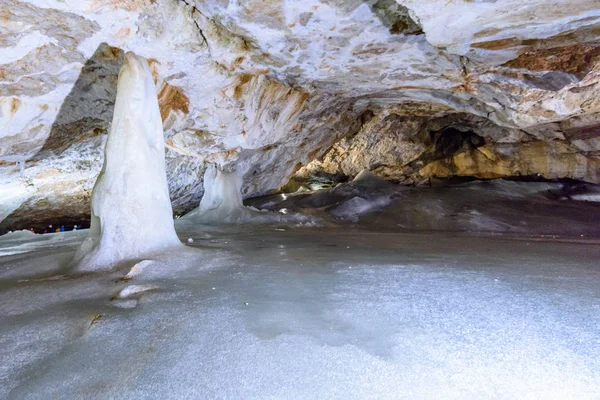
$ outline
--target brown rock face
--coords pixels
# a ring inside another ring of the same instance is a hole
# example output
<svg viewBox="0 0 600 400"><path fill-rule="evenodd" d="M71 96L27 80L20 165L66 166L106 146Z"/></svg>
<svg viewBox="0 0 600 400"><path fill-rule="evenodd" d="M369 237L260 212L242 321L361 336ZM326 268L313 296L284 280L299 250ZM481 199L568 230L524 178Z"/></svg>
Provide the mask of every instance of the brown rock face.
<svg viewBox="0 0 600 400"><path fill-rule="evenodd" d="M186 115L189 113L189 99L185 94L181 88L172 86L165 82L158 93L158 98L161 115L163 122L167 119L172 112L180 112Z"/></svg>
<svg viewBox="0 0 600 400"><path fill-rule="evenodd" d="M584 77L594 66L597 62L600 55L600 45L596 43L589 43L587 44L576 44L548 49L528 51L520 55L516 58L504 64L504 66L510 68L525 69L533 71L558 71L568 73L575 75L580 79Z"/></svg>
<svg viewBox="0 0 600 400"><path fill-rule="evenodd" d="M523 130L502 128L483 118L462 114L454 114L439 118L401 116L396 114L376 115L369 124L365 124L357 135L345 138L338 142L320 159L312 162L296 174L296 179L304 180L323 172L335 175L355 176L365 168L384 178L397 180L409 184L427 184L430 178L467 177L490 179L506 177L541 177L549 179L571 178L600 184L600 159L592 154L584 154L571 141L587 140L589 134L592 139L597 137L593 127L576 129L582 136L571 136L566 132L559 131L565 140L542 140Z"/></svg>

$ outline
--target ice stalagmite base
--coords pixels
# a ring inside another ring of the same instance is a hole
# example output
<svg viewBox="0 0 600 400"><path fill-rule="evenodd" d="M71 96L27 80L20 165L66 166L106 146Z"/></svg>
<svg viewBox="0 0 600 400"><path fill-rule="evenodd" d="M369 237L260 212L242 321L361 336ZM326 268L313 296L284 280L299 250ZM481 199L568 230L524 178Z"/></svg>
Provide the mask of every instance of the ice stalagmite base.
<svg viewBox="0 0 600 400"><path fill-rule="evenodd" d="M235 172L223 170L211 164L204 173L204 194L198 207L182 218L182 222L219 225L220 224L244 224L248 223L267 224L273 223L300 224L316 224L318 219L300 214L286 214L259 210L253 207L244 206L241 192L242 188L242 181L239 175Z"/></svg>
<svg viewBox="0 0 600 400"><path fill-rule="evenodd" d="M138 258L181 244L175 232L165 170L163 129L154 81L146 60L130 52L126 56L119 75L118 88L112 125L106 145L104 165L92 192L91 221L90 236L79 249L74 260L79 270L90 270L109 267L121 261Z"/></svg>
<svg viewBox="0 0 600 400"><path fill-rule="evenodd" d="M200 203L199 207L188 214L187 219L194 218L200 222L211 223L237 223L246 222L258 213L244 206L241 191L241 180L236 172L232 172L221 170L211 163L208 167L204 175L204 194Z"/></svg>

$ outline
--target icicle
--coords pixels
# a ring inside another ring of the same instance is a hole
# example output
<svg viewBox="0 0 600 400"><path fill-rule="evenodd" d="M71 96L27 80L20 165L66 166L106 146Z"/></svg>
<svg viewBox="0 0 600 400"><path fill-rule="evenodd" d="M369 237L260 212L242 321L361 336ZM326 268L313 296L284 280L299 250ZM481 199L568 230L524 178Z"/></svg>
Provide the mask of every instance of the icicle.
<svg viewBox="0 0 600 400"><path fill-rule="evenodd" d="M25 161L23 160L19 161L18 162L20 170L20 178L23 179L24 179L25 175L24 177L25 165Z"/></svg>

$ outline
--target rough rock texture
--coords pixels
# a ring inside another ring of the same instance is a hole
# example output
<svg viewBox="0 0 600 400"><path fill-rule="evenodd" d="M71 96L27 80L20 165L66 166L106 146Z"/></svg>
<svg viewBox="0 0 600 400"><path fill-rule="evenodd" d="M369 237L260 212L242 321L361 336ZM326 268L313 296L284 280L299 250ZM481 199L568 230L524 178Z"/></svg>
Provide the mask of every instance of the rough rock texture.
<svg viewBox="0 0 600 400"><path fill-rule="evenodd" d="M538 0L474 1L352 0L161 0L4 0L0 15L0 185L2 228L28 223L35 212L48 221L87 214L90 188L102 162L100 147L109 127L116 88L116 76L124 51L132 50L152 61L165 132L168 181L175 212L180 213L195 207L202 193L202 178L206 161L226 166L234 163L243 176L245 197L274 191L301 167L326 153L339 139L368 130L369 117L392 114L426 119L454 114L479 116L478 125L510 136L490 138L479 130L486 143L473 155L433 160L415 176L441 175L458 167L461 173L483 176L539 173L547 177L562 176L597 181L596 165L600 148L600 66L599 62L600 11L595 0L559 0L550 3ZM375 161L392 167L385 176L407 176L401 167L422 147L431 149L426 142L407 137L417 148L404 144L396 149L397 158ZM27 160L24 179L20 180L14 161ZM488 166L470 166L478 156ZM488 162L490 153L500 158L500 164ZM515 139L507 132L526 132ZM383 156L385 144L373 150Z"/></svg>
<svg viewBox="0 0 600 400"><path fill-rule="evenodd" d="M429 178L470 177L489 179L504 177L535 176L550 179L571 178L600 184L600 158L577 145L578 141L566 137L559 124L528 129L507 128L496 125L487 119L469 114L452 114L442 117L409 117L391 113L381 113L373 118L355 135L340 140L320 159L312 162L297 173L294 178L301 181L314 179L323 173L340 177L353 177L365 168L384 178L397 180L407 184L429 183Z"/></svg>

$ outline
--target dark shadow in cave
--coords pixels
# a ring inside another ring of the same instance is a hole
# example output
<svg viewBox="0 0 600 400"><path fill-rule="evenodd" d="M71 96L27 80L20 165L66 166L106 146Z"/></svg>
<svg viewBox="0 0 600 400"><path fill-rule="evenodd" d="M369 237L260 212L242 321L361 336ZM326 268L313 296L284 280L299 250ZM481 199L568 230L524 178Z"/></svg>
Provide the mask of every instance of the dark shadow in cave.
<svg viewBox="0 0 600 400"><path fill-rule="evenodd" d="M118 77L124 54L123 50L101 43L90 59L86 61L74 86L62 104L49 136L41 150L33 157L33 161L40 160L60 154L74 144L88 137L107 133L112 120L117 90ZM43 232L51 223L55 227L62 224L69 231L74 224L85 228L89 226L89 198L78 196L56 203L48 199L31 198L0 222L0 234L13 230L34 228L36 232Z"/></svg>
<svg viewBox="0 0 600 400"><path fill-rule="evenodd" d="M461 149L465 149L471 151L485 144L485 139L472 131L463 131L452 127L448 127L438 131L430 132L429 135L433 145L433 153L434 159L439 159L451 157Z"/></svg>
<svg viewBox="0 0 600 400"><path fill-rule="evenodd" d="M49 136L41 150L33 159L44 159L48 151L58 155L83 137L106 133L111 123L117 91L118 74L123 60L124 53L121 49L110 46L106 43L101 43L90 59L86 61L74 86L64 101L53 125Z"/></svg>

